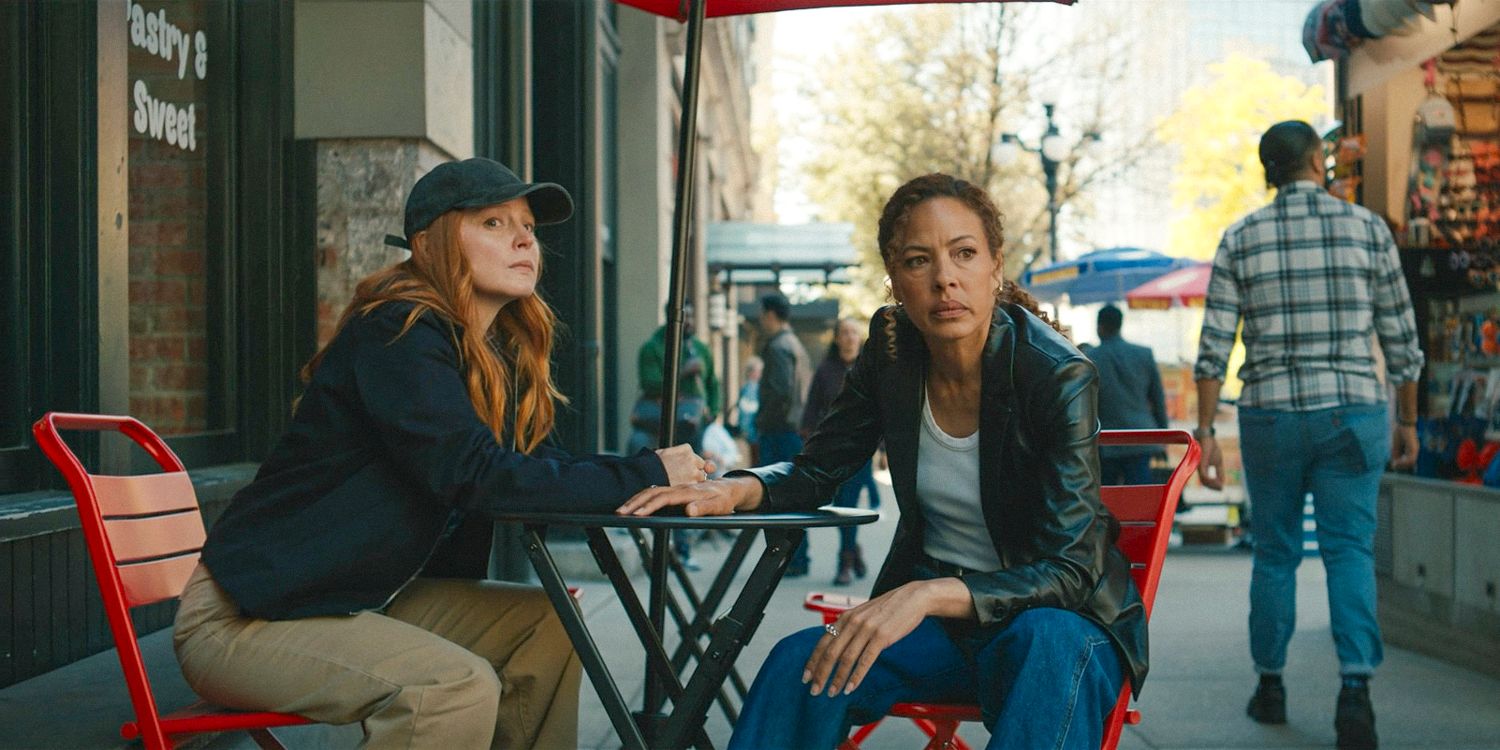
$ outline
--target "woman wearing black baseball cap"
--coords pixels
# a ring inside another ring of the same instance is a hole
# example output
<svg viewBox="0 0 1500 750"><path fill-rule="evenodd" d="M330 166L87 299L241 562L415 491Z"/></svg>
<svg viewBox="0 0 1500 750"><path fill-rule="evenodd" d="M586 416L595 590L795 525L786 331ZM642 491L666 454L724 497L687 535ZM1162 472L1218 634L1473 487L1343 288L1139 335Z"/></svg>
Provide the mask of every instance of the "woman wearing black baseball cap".
<svg viewBox="0 0 1500 750"><path fill-rule="evenodd" d="M536 292L542 262L534 226L567 220L572 198L557 184L524 182L497 161L473 159L439 165L416 183L406 203L404 235L387 241L411 249L411 258L363 279L339 322L338 331L302 372L307 385L289 430L209 533L200 565L183 594L175 630L176 651L187 681L206 699L235 708L289 712L332 724L362 722L369 746L576 748L579 663L544 594L538 588L485 581L494 513L513 510L610 511L642 488L701 480L711 468L685 445L626 457L575 458L541 443L552 430L558 393L549 366L556 317Z"/></svg>

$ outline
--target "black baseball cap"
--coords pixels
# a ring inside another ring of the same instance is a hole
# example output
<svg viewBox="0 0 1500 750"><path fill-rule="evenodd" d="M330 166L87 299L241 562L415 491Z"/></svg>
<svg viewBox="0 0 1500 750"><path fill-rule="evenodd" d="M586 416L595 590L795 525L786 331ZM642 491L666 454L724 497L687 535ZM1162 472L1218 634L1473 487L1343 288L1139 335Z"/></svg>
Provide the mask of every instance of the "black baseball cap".
<svg viewBox="0 0 1500 750"><path fill-rule="evenodd" d="M404 214L404 238L386 234L385 244L411 249L410 239L444 213L456 209L477 208L506 202L521 197L526 197L538 225L562 223L571 216L573 205L569 193L560 185L548 182L526 183L505 165L490 159L477 157L440 164L418 180L407 198Z"/></svg>

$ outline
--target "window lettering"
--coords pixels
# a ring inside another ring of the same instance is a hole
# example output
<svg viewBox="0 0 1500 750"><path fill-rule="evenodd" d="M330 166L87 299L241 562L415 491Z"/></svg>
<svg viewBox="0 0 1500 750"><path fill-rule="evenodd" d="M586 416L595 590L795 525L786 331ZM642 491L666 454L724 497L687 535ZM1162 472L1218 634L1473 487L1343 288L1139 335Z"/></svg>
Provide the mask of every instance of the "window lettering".
<svg viewBox="0 0 1500 750"><path fill-rule="evenodd" d="M129 34L131 44L169 63L175 62L178 80L186 79L191 57L192 72L198 80L206 80L208 64L208 46L206 34L201 30L192 32L169 21L165 7L148 12L135 0L126 0L126 16L129 21ZM132 123L136 132L189 151L196 151L196 104L181 106L152 96L145 80L135 79L132 91L134 106Z"/></svg>
<svg viewBox="0 0 1500 750"><path fill-rule="evenodd" d="M205 80L207 71L207 38L203 31L190 32L170 22L164 8L153 12L146 12L138 3L127 0L127 17L130 22L130 40L132 44L168 62L176 60L179 80L187 76L189 57L193 57L193 72L199 80Z"/></svg>
<svg viewBox="0 0 1500 750"><path fill-rule="evenodd" d="M188 151L196 151L196 104L190 104L185 108L152 97L145 81L137 80L134 85L134 99L135 109L132 120L136 132L149 135L152 139L161 140Z"/></svg>

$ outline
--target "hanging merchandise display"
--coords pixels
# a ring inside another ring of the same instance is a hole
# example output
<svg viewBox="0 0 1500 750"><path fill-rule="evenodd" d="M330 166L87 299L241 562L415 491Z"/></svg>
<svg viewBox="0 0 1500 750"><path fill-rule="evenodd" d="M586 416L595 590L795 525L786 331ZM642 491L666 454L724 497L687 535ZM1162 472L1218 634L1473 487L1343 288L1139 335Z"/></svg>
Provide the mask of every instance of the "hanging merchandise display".
<svg viewBox="0 0 1500 750"><path fill-rule="evenodd" d="M1423 455L1417 473L1478 485L1485 476L1500 478L1500 467L1491 472L1500 438L1500 89L1500 27L1482 32L1423 64L1423 82L1428 94L1417 108L1413 123L1411 165L1407 193L1407 252L1417 255L1413 285L1426 322L1424 349L1429 363L1425 375L1426 405L1422 439Z"/></svg>
<svg viewBox="0 0 1500 750"><path fill-rule="evenodd" d="M1450 156L1452 137L1457 124L1456 112L1450 101L1436 90L1436 60L1429 60L1424 66L1424 84L1427 90L1427 98L1417 107L1412 134L1410 169L1406 218L1413 240L1418 244L1428 244L1433 237L1432 230L1441 219L1440 200L1444 173Z"/></svg>
<svg viewBox="0 0 1500 750"><path fill-rule="evenodd" d="M1352 48L1360 44L1361 38L1350 29L1347 13L1350 0L1324 0L1310 11L1303 28L1303 46L1313 62L1345 59Z"/></svg>
<svg viewBox="0 0 1500 750"><path fill-rule="evenodd" d="M1422 19L1436 20L1436 5L1453 5L1457 0L1322 0L1307 15L1303 29L1303 44L1312 62L1347 59L1351 51L1367 40L1393 36L1403 36L1415 33L1421 28Z"/></svg>
<svg viewBox="0 0 1500 750"><path fill-rule="evenodd" d="M1359 21L1370 35L1336 64L1342 130L1335 146L1333 190L1348 185L1359 204L1388 220L1410 295L1416 330L1425 361L1418 379L1415 427L1418 449L1412 477L1394 469L1381 476L1375 553L1380 622L1390 642L1469 666L1479 649L1500 654L1500 628L1495 628L1495 587L1500 585L1500 548L1493 544L1494 529L1500 528L1500 1L1460 0L1455 4L1404 0L1358 0ZM1390 395L1393 430L1409 426L1410 406ZM1364 136L1365 154L1358 160L1345 159L1345 143L1354 136ZM1439 580L1430 575L1441 564L1448 572Z"/></svg>
<svg viewBox="0 0 1500 750"><path fill-rule="evenodd" d="M1334 154L1329 191L1346 198L1388 196L1385 208L1400 245L1427 362L1422 383L1419 475L1477 483L1486 473L1500 481L1500 467L1488 472L1498 453L1486 446L1500 443L1500 21L1420 63L1419 70L1403 79L1410 88L1389 99L1408 103L1411 127L1405 163L1367 164L1373 153L1395 155L1392 139L1407 139L1406 133L1362 132L1358 122L1345 124L1330 142ZM1361 2L1362 17L1371 30L1389 32L1396 16L1430 17L1430 7L1417 14L1417 1ZM1361 183L1372 175L1404 175L1404 189L1392 191L1385 185ZM1451 27L1433 33L1454 33Z"/></svg>
<svg viewBox="0 0 1500 750"><path fill-rule="evenodd" d="M1368 38L1379 38L1389 36L1407 36L1420 30L1422 19L1436 20L1435 5L1453 5L1457 0L1345 0L1353 9L1348 13L1357 17Z"/></svg>
<svg viewBox="0 0 1500 750"><path fill-rule="evenodd" d="M1358 188L1363 178L1359 175L1359 166L1367 151L1366 138L1364 134L1340 135L1333 140L1334 163L1331 180L1328 185L1329 192L1349 202L1356 202L1358 194Z"/></svg>

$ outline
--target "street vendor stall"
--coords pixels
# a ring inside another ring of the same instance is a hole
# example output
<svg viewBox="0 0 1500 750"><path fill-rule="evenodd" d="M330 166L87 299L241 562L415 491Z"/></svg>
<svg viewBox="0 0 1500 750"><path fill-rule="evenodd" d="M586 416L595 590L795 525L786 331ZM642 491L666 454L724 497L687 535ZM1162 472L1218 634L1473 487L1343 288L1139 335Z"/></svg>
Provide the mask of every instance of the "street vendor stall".
<svg viewBox="0 0 1500 750"><path fill-rule="evenodd" d="M1332 134L1336 191L1385 217L1398 240L1427 363L1421 381L1419 433L1421 450L1414 476L1389 472L1383 481L1376 546L1382 628L1390 641L1500 675L1500 549L1493 541L1500 533L1500 354L1500 3L1459 0L1453 4L1416 3L1396 34L1358 40L1339 63L1342 129ZM1360 0L1378 9L1389 5L1379 0Z"/></svg>

